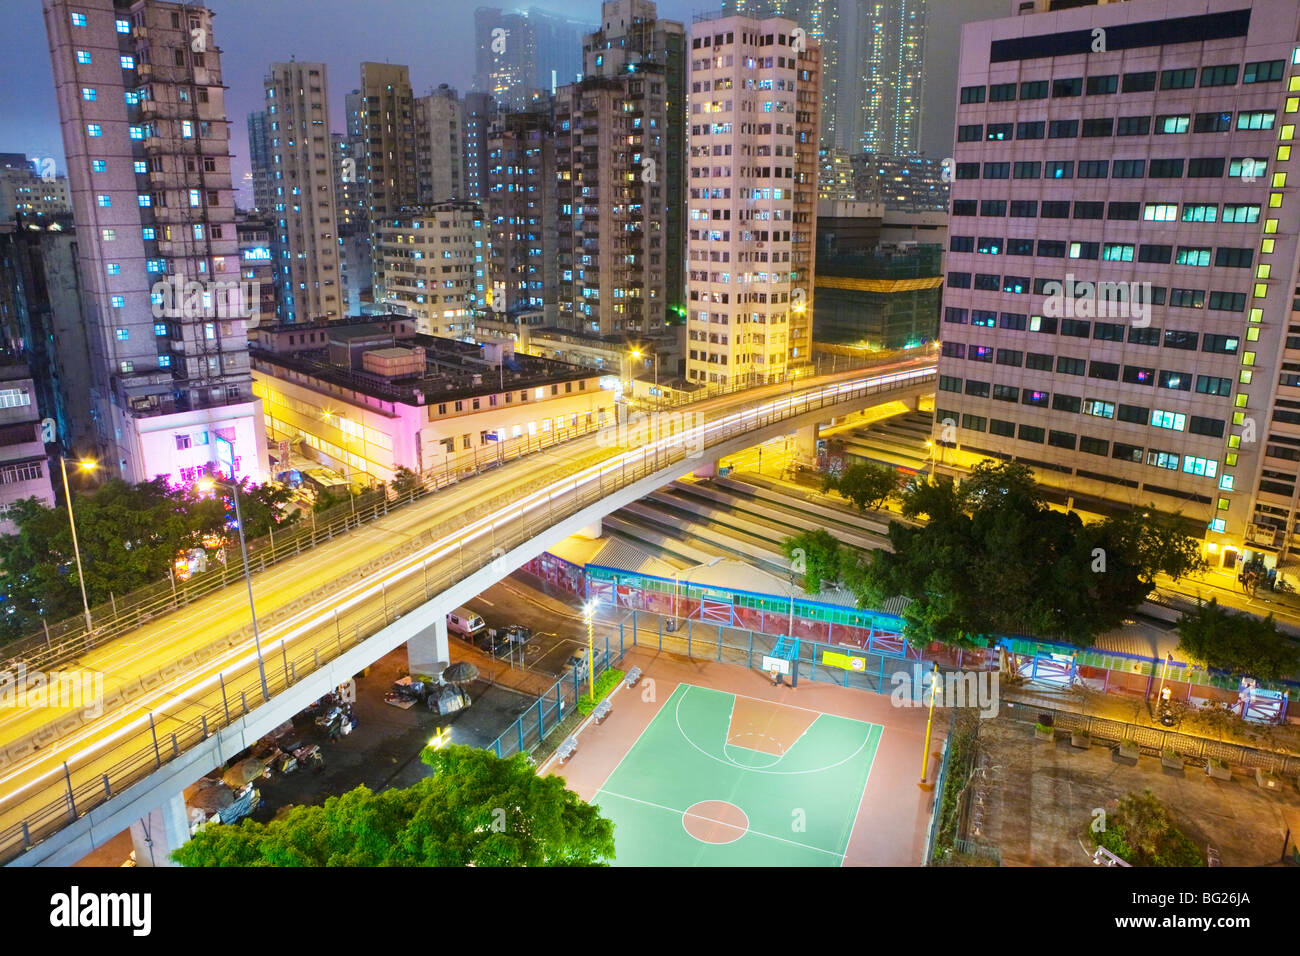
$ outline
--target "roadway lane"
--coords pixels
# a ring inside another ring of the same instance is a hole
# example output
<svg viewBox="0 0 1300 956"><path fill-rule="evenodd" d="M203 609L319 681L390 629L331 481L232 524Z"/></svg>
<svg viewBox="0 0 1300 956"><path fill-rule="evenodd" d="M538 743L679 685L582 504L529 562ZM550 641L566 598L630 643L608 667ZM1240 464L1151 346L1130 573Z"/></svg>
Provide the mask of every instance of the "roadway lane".
<svg viewBox="0 0 1300 956"><path fill-rule="evenodd" d="M310 590L322 567L343 584L263 630L262 639L272 683L283 686L285 674L309 671L314 662L366 636L499 554L530 538L557 517L596 503L616 486L651 475L684 456L680 436L643 442L635 448L601 447L601 437L582 438L558 451L547 451L445 490L259 576L259 609L285 605ZM249 637L201 661L194 660L129 701L0 770L0 852L11 853L19 822L26 820L35 831L56 825L70 810L64 797L68 778L84 806L103 797L102 776L124 780L123 758L134 754L132 768L144 774L155 764L155 739L162 759L168 755L173 731L180 735L179 751L196 742L199 717L220 724L226 707L237 717L241 692L252 706L259 702L256 660ZM817 407L820 401L841 402L863 387L886 388L933 376L933 364L915 362L810 380L802 389L776 385L700 403L689 410L706 412L701 439L711 446ZM86 656L123 683L200 648L240 623L238 589L233 587ZM389 556L366 576L348 580L348 571L362 567L405 538L409 554ZM570 471L562 482L544 469L549 463ZM420 543L434 527L440 530L436 540ZM485 509L484 498L509 496ZM467 517L453 530L442 524Z"/></svg>

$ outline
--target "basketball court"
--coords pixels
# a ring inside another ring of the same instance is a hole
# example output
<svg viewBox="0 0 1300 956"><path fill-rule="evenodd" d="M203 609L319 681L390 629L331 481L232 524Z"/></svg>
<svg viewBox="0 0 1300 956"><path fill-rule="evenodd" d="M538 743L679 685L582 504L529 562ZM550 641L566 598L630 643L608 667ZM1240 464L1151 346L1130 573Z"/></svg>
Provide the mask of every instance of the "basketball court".
<svg viewBox="0 0 1300 956"><path fill-rule="evenodd" d="M919 712L890 708L888 696L810 682L773 687L765 675L736 666L636 651L622 666L640 665L646 675L641 686L616 690L612 715L601 725L589 724L580 732L578 753L564 766L549 768L615 823L616 866L771 866L918 865L932 795L917 787L924 728Z"/></svg>

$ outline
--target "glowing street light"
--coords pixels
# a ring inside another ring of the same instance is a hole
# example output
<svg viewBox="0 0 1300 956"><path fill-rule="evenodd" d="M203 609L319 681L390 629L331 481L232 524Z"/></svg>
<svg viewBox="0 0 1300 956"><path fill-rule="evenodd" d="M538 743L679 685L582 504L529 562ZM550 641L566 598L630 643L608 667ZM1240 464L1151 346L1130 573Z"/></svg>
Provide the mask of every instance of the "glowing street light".
<svg viewBox="0 0 1300 956"><path fill-rule="evenodd" d="M75 521L67 473L67 458L61 455L60 459L62 475L74 549L87 632L92 631L92 622L90 613L79 551L79 546L75 526ZM82 471L93 472L97 466L97 462L82 459L76 462L77 467Z"/></svg>
<svg viewBox="0 0 1300 956"><path fill-rule="evenodd" d="M590 600L584 606L584 612L586 620L588 649L587 662L589 689L589 700L594 701L594 614L597 608L596 600Z"/></svg>
<svg viewBox="0 0 1300 956"><path fill-rule="evenodd" d="M235 505L237 527L239 535L241 556L248 595L253 634L257 656L261 687L264 701L269 699L269 692L260 642L251 580L239 494L238 483L219 481L211 477L206 477L197 483L198 490L207 493L219 487L231 490Z"/></svg>

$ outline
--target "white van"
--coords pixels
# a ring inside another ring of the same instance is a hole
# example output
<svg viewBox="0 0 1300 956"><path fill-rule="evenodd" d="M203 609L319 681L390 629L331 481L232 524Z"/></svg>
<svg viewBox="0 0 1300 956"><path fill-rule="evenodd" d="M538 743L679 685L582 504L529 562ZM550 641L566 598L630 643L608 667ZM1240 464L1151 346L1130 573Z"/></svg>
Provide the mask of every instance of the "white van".
<svg viewBox="0 0 1300 956"><path fill-rule="evenodd" d="M486 625L482 618L470 610L464 607L458 607L447 615L447 622L448 630L472 641L474 636L479 632L485 629Z"/></svg>

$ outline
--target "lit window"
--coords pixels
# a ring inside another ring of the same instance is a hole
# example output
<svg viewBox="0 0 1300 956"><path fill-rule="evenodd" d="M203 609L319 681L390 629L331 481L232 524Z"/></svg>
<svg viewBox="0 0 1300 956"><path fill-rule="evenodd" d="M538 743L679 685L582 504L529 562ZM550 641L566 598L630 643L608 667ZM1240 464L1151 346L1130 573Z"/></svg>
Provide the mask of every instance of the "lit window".
<svg viewBox="0 0 1300 956"><path fill-rule="evenodd" d="M87 19L85 13L75 12L71 12L71 22L74 27L85 27L87 23Z"/></svg>
<svg viewBox="0 0 1300 956"><path fill-rule="evenodd" d="M129 138L133 140L143 140L144 136L144 127L131 125L128 129L129 133Z"/></svg>
<svg viewBox="0 0 1300 956"><path fill-rule="evenodd" d="M148 207L152 205L151 194L138 194L138 206L143 207Z"/></svg>
<svg viewBox="0 0 1300 956"><path fill-rule="evenodd" d="M101 230L101 237L103 241L114 241L116 237L114 229L105 228Z"/></svg>
<svg viewBox="0 0 1300 956"><path fill-rule="evenodd" d="M107 165L105 160L95 159L97 160L92 160L92 171L98 173L106 172Z"/></svg>
<svg viewBox="0 0 1300 956"><path fill-rule="evenodd" d="M111 199L108 195L102 194L98 194L96 200L98 206L104 208L111 207Z"/></svg>
<svg viewBox="0 0 1300 956"><path fill-rule="evenodd" d="M182 138L193 138L193 122L185 119L182 123Z"/></svg>
<svg viewBox="0 0 1300 956"><path fill-rule="evenodd" d="M153 241L156 237L156 231L155 227L143 227L142 232L142 238L148 241Z"/></svg>
<svg viewBox="0 0 1300 956"><path fill-rule="evenodd" d="M81 88L81 94L84 101L96 101L96 90L93 88Z"/></svg>
<svg viewBox="0 0 1300 956"><path fill-rule="evenodd" d="M86 124L87 135L90 137L98 137L102 136L102 128L100 124Z"/></svg>
<svg viewBox="0 0 1300 956"><path fill-rule="evenodd" d="M136 174L143 174L147 173L147 162L143 160L136 160L133 164L133 169Z"/></svg>
<svg viewBox="0 0 1300 956"><path fill-rule="evenodd" d="M127 70L133 70L135 67L135 60L133 56L125 55L120 57L120 64L122 69Z"/></svg>
<svg viewBox="0 0 1300 956"><path fill-rule="evenodd" d="M191 189L188 192L189 204L192 208L201 205L201 192L197 189Z"/></svg>
<svg viewBox="0 0 1300 956"><path fill-rule="evenodd" d="M114 295L110 297L111 306L114 308L124 308L125 304L124 296L118 295Z"/></svg>
<svg viewBox="0 0 1300 956"><path fill-rule="evenodd" d="M171 356L167 354L158 355L158 367L169 367L171 364Z"/></svg>
<svg viewBox="0 0 1300 956"><path fill-rule="evenodd" d="M89 64L92 62L89 51L81 50L77 50L75 56L77 64Z"/></svg>
<svg viewBox="0 0 1300 956"><path fill-rule="evenodd" d="M116 263L106 263L106 272L110 275L120 275L120 264Z"/></svg>
<svg viewBox="0 0 1300 956"><path fill-rule="evenodd" d="M129 21L125 19L115 19L115 25L116 31L120 34L130 34L131 26Z"/></svg>
<svg viewBox="0 0 1300 956"><path fill-rule="evenodd" d="M129 339L129 330L122 328L115 329L115 336L118 341L125 341Z"/></svg>
<svg viewBox="0 0 1300 956"><path fill-rule="evenodd" d="M167 335L167 327L165 323L156 323L154 327L154 332L156 336L163 336Z"/></svg>

